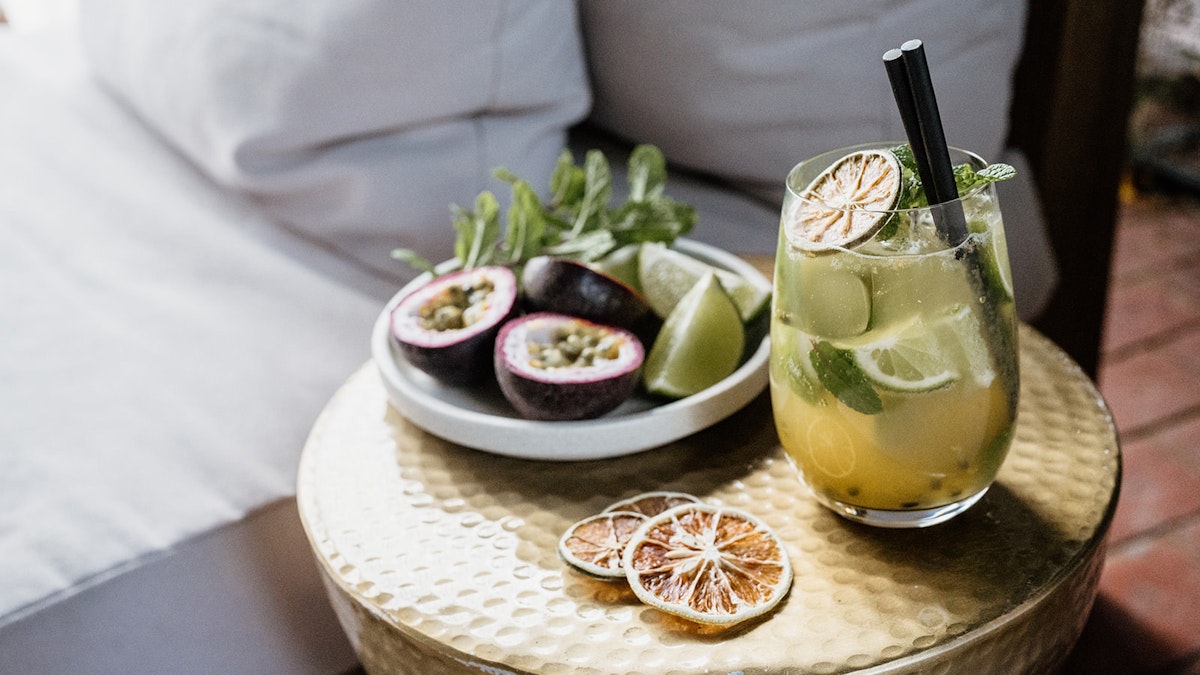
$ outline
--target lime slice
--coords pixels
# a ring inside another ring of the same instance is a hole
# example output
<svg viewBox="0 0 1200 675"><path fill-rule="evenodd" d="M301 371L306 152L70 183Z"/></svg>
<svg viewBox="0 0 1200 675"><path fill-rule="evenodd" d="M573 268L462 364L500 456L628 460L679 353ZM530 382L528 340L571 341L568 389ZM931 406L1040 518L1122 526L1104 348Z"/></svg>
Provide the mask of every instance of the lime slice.
<svg viewBox="0 0 1200 675"><path fill-rule="evenodd" d="M784 227L790 244L804 250L819 251L837 247L848 248L870 239L885 223L890 209L894 209L901 194L901 165L893 153L885 148L851 153L840 159L819 175L802 191Z"/></svg>
<svg viewBox="0 0 1200 675"><path fill-rule="evenodd" d="M713 273L732 300L742 321L747 322L758 316L766 307L770 298L770 289L752 282L733 272L715 267L660 243L643 243L638 258L638 273L641 290L654 312L661 318L666 318L686 294L707 271Z"/></svg>
<svg viewBox="0 0 1200 675"><path fill-rule="evenodd" d="M901 392L923 392L938 389L954 382L958 377L954 355L951 351L953 344L947 344L947 337L954 340L952 331L936 330L922 321L920 316L915 316L909 321L868 344L852 349L854 360L865 376L875 384L889 390Z"/></svg>
<svg viewBox="0 0 1200 675"><path fill-rule="evenodd" d="M822 414L812 416L806 431L806 446L809 460L814 467L830 478L845 478L855 470L857 460L856 443L845 425L836 412L829 411Z"/></svg>
<svg viewBox="0 0 1200 675"><path fill-rule="evenodd" d="M673 398L682 398L699 392L729 376L736 368L741 359L745 343L745 334L737 309L712 272L706 272L667 315L644 363L643 378L648 392Z"/></svg>

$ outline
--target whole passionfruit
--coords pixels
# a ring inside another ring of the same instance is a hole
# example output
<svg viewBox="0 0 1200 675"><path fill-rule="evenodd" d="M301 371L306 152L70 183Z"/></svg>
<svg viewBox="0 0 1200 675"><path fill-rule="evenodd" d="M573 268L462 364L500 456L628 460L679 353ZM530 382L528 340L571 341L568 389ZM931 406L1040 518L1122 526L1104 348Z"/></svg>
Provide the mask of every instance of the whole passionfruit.
<svg viewBox="0 0 1200 675"><path fill-rule="evenodd" d="M596 418L614 409L630 396L637 384L639 373L645 354L643 345L634 334L626 330L556 313L535 313L508 322L501 329L495 344L494 365L497 380L504 395L522 417L539 420L575 420Z"/></svg>
<svg viewBox="0 0 1200 675"><path fill-rule="evenodd" d="M649 305L638 292L610 276L578 262L549 256L538 256L527 261L522 272L521 282L526 302L533 311L558 313L581 318L602 324L638 331L650 311Z"/></svg>
<svg viewBox="0 0 1200 675"><path fill-rule="evenodd" d="M491 266L468 269L440 276L419 287L400 301L391 312L391 333L402 354L413 366L446 383L463 384L477 381L489 373L494 341L501 325L515 313L517 294L516 276L506 267Z"/></svg>

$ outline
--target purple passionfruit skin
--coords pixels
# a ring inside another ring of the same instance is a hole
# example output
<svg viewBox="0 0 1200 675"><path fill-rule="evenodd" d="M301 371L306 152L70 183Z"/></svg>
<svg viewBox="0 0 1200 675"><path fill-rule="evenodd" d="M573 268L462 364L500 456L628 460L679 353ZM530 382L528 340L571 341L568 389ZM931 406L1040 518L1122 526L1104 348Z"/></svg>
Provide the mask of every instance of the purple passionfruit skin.
<svg viewBox="0 0 1200 675"><path fill-rule="evenodd" d="M495 343L494 367L497 380L504 395L521 416L528 419L553 421L592 419L613 410L629 397L637 385L645 350L640 340L627 330L561 314L544 312L527 315L507 322L501 329ZM603 359L592 365L555 368L539 368L531 365L528 345L531 341L547 342L555 326L577 322L597 328L617 338L619 345L618 355L614 360Z"/></svg>
<svg viewBox="0 0 1200 675"><path fill-rule="evenodd" d="M438 277L419 287L400 301L391 312L391 334L401 353L413 366L441 381L450 384L465 384L478 381L490 372L494 340L501 326L515 314L517 294L516 276L509 268L490 266L458 271ZM485 279L492 283L493 289L479 318L465 327L445 330L436 330L423 327L420 321L420 309L454 286L466 287Z"/></svg>
<svg viewBox="0 0 1200 675"><path fill-rule="evenodd" d="M522 272L521 282L526 302L532 311L557 313L577 317L601 324L637 331L650 311L650 307L638 292L612 277L578 262L547 256L538 256L527 261Z"/></svg>

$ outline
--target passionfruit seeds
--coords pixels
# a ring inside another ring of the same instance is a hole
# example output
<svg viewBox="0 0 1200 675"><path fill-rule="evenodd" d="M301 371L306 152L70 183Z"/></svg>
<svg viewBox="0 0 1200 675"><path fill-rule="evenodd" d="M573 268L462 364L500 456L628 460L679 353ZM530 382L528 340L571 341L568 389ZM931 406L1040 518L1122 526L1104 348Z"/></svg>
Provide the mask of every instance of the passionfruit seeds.
<svg viewBox="0 0 1200 675"><path fill-rule="evenodd" d="M548 341L531 340L527 343L530 358L528 363L534 367L543 369L556 368L589 367L601 360L612 360L617 358L620 352L621 341L618 335L594 325L578 321L561 324L555 327Z"/></svg>
<svg viewBox="0 0 1200 675"><path fill-rule="evenodd" d="M487 304L494 290L494 285L489 278L477 278L464 283L448 285L430 298L419 310L419 324L423 329L436 331L457 330L470 326L486 314Z"/></svg>

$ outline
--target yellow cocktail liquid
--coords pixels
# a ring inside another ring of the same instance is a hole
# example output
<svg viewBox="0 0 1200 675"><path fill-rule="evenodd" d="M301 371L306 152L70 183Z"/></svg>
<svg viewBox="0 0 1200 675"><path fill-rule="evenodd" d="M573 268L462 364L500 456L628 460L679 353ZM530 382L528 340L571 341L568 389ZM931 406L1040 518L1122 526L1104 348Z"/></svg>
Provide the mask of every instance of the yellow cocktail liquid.
<svg viewBox="0 0 1200 675"><path fill-rule="evenodd" d="M884 510L922 509L951 504L978 493L992 482L1006 451L1014 420L1002 381L996 380L986 387L954 387L918 395L900 395L884 402L886 412L866 416L840 403L826 391L812 403L792 391L788 385L774 378L771 385L775 417L781 443L801 470L807 482L817 495L846 504ZM893 421L902 413L907 421L902 423Z"/></svg>

